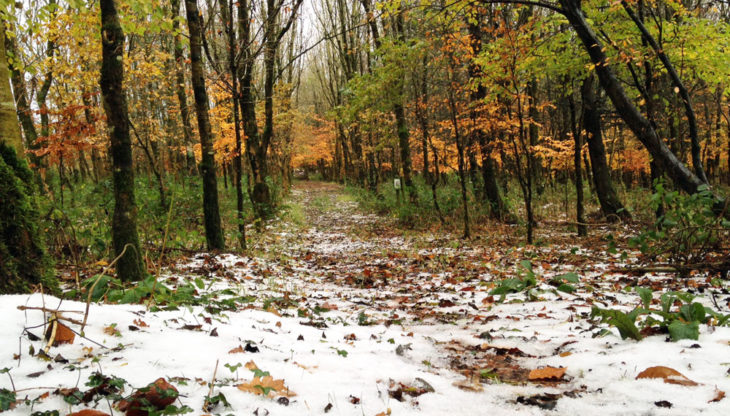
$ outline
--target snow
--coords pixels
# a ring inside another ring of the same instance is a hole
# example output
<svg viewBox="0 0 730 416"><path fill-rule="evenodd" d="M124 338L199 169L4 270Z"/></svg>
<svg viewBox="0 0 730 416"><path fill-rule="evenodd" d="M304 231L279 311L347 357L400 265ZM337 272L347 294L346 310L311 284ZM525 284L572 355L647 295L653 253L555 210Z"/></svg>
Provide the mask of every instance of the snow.
<svg viewBox="0 0 730 416"><path fill-rule="evenodd" d="M483 248L428 247L428 242L384 232L357 238L351 230L364 230L384 219L357 213L355 203L325 192L333 201L328 211L309 213L309 227L275 226L257 241L259 257L224 254L212 259L202 254L164 272L161 280L170 286L203 276L207 285L200 292L214 293L226 289L258 299L248 306L212 315L201 305L166 311L150 311L143 305L91 304L85 338L77 336L74 343L50 348L50 357L63 356L69 363L47 362L28 354L31 344L36 352L43 348L43 341L29 341L23 330L42 336L45 317L42 311L17 309L21 305L81 312L64 316L82 320L85 304L38 294L1 296L0 368L9 368L19 398L32 400L59 387L84 387L86 379L96 371L128 380L125 395L163 376L181 391L180 402L200 414L218 360L214 393L223 392L232 408L215 408L212 413L242 415L322 415L330 402L329 415L470 415L493 414L528 415L554 414L565 415L725 415L730 413L730 398L710 403L719 391L730 392L730 328L701 326L700 339L666 343L664 335L651 336L641 341L622 340L615 329L587 321L592 302L629 310L639 302L636 294L612 289L622 276L612 274L605 263L579 270L567 264L550 270L534 267L543 278L574 270L587 280L572 294L542 290L537 301L524 302L525 293L509 295L504 303L494 303L487 297L492 281L514 275L506 260ZM507 363L527 370L548 366L568 368L563 382L477 382L483 391L467 391L454 384L467 381L468 367L493 359L492 348L517 348L525 354ZM252 360L295 393L287 407L272 399L238 390L235 385L252 380L253 373L242 366L233 372L228 368ZM700 384L692 387L663 383L660 379L635 380L638 373L656 364L673 368ZM3 414L22 415L59 408L62 414L84 408L64 403L60 396L53 394L32 406L21 404ZM418 385L424 379L435 391L399 401L389 395L392 383ZM546 393L563 393L552 410L519 403L516 399ZM296 306L263 310L264 301L276 297L290 299ZM305 205L316 192L294 191L293 199ZM475 266L470 268L438 266L456 258ZM101 399L97 409L114 414L123 414ZM259 352L229 353L247 343L258 348ZM0 388L12 389L8 375L0 373ZM119 337L103 331L115 323ZM336 310L312 312L323 305L336 306ZM610 329L613 335L594 337L603 328ZM326 329L305 325L312 321L326 324ZM660 400L672 403L672 408L658 407ZM184 325L201 325L199 330L182 329ZM519 259L520 249L507 254ZM298 309L311 316L300 318Z"/></svg>

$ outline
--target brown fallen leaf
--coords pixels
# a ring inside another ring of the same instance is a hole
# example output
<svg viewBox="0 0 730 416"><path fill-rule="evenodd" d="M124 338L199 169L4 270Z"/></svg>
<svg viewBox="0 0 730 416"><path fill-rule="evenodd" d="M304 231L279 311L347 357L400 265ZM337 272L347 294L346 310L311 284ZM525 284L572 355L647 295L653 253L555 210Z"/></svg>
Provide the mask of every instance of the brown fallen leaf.
<svg viewBox="0 0 730 416"><path fill-rule="evenodd" d="M257 370L259 369L258 367L253 360L251 360L244 365L246 369L253 371L253 370Z"/></svg>
<svg viewBox="0 0 730 416"><path fill-rule="evenodd" d="M243 383L236 386L239 390L268 397L280 396L291 397L295 396L296 394L287 388L283 379L275 379L271 376L264 376L263 378L255 377L249 382Z"/></svg>
<svg viewBox="0 0 730 416"><path fill-rule="evenodd" d="M273 305L269 305L269 306L265 311L273 314L277 316L277 317L281 317L282 316L278 311Z"/></svg>
<svg viewBox="0 0 730 416"><path fill-rule="evenodd" d="M53 342L53 347L62 344L73 344L75 337L75 333L68 327L57 320L53 319L51 322L45 335L47 340L49 340L53 331L53 326L56 326L55 335Z"/></svg>
<svg viewBox="0 0 730 416"><path fill-rule="evenodd" d="M244 350L242 346L240 344L239 346L235 348L228 351L228 354L244 353Z"/></svg>
<svg viewBox="0 0 730 416"><path fill-rule="evenodd" d="M117 330L115 323L104 328L103 332L106 334L113 336L121 336L121 334L118 329Z"/></svg>
<svg viewBox="0 0 730 416"><path fill-rule="evenodd" d="M539 380L562 379L567 369L566 367L557 368L549 366L544 368L531 370L528 376L528 380Z"/></svg>
<svg viewBox="0 0 730 416"><path fill-rule="evenodd" d="M163 410L167 406L173 403L179 395L178 390L163 378L159 378L144 388L136 391L127 399L123 399L116 404L120 411L125 412L125 416L148 416L149 413L146 407L151 406L157 410Z"/></svg>
<svg viewBox="0 0 730 416"><path fill-rule="evenodd" d="M101 411L90 409L84 409L67 415L68 416L109 416L109 414Z"/></svg>
<svg viewBox="0 0 730 416"><path fill-rule="evenodd" d="M642 379L659 378L663 379L665 383L682 385L687 386L695 386L699 384L689 379L679 372L671 368L662 366L654 366L646 369L639 374L635 379Z"/></svg>
<svg viewBox="0 0 730 416"><path fill-rule="evenodd" d="M563 352L558 355L561 357L566 357L572 355L572 353L568 351L564 352Z"/></svg>
<svg viewBox="0 0 730 416"><path fill-rule="evenodd" d="M478 379L479 378L471 377L464 380L457 381L453 383L453 385L463 390L477 392L482 392L483 388L481 384Z"/></svg>
<svg viewBox="0 0 730 416"><path fill-rule="evenodd" d="M725 396L726 395L724 391L716 389L715 392L715 397L707 403L717 402L721 401Z"/></svg>

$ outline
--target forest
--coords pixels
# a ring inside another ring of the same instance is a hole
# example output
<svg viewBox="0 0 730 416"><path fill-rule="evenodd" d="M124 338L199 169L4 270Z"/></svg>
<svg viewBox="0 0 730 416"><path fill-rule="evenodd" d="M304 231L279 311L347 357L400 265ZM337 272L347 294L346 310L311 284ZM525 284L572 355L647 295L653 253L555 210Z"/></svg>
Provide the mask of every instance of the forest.
<svg viewBox="0 0 730 416"><path fill-rule="evenodd" d="M730 45L730 1L713 0L0 0L0 315L0 414L37 416L278 415L325 414L370 416L476 414L727 415L730 389Z"/></svg>

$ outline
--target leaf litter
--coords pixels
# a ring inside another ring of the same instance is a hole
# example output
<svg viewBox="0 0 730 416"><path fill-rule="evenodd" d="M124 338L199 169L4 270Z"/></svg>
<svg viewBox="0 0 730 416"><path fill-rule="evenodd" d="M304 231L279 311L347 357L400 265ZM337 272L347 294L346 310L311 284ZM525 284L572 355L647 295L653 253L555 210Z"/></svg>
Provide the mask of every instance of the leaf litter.
<svg viewBox="0 0 730 416"><path fill-rule="evenodd" d="M710 289L713 283L702 276L680 279L658 273L634 276L621 270L634 259L610 255L566 242L547 247L515 247L508 237L489 239L489 245L459 242L451 237L400 232L388 219L360 212L336 185L304 185L292 191L292 203L304 207L309 223L303 226L283 221L271 222L266 233L257 235L252 256L199 254L164 270L160 281L176 291L195 283L195 294L210 300L208 304L148 308L143 305L92 304L84 336L65 344L57 343L47 355L63 357L64 362L45 361L39 353L48 341L32 340L27 330L46 321L41 311L18 311L19 305L40 306L61 302L51 296L3 296L0 308L8 324L0 326L0 337L21 340L0 345L0 367L8 368L15 386L0 383L0 388L16 393L18 402L3 414L28 414L27 399L35 410L81 411L85 403L68 397L89 398L92 404L110 390L99 386L84 390L73 388L96 373L126 381L113 394L129 399L152 380L162 379L180 392L173 405L199 412L205 406L214 413L295 415L329 413L350 415L405 414L483 414L485 409L498 414L542 414L550 409L561 414L640 414L672 411L676 414L725 414L725 392L730 389L729 367L730 329L702 323L698 340L666 341L667 333L649 333L641 342L620 339L618 330L590 317L592 306L629 311L643 303L639 296L626 288L639 286L662 290ZM638 377L642 369L661 366L682 371L659 379ZM63 300L64 310L84 311L84 303ZM331 202L323 211L310 202L323 197ZM694 385L662 383L667 379L697 381ZM44 397L41 385L63 393ZM210 380L217 359L223 364Z"/></svg>

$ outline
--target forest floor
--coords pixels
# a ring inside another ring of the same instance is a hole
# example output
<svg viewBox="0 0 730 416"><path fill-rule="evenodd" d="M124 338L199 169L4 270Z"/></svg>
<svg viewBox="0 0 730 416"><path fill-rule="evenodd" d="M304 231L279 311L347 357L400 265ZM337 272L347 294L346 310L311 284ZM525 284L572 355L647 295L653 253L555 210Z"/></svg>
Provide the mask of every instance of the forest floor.
<svg viewBox="0 0 730 416"><path fill-rule="evenodd" d="M147 305L92 303L84 336L48 349L49 362L31 354L44 348L43 335L44 314L36 310L18 310L20 305L63 309L65 316L81 321L85 304L37 294L1 296L0 368L7 368L12 381L1 373L0 387L15 390L18 401L6 414L21 415L58 408L61 414L93 407L110 414L121 414L98 386L113 390L113 382L92 375L97 372L126 381L122 396L163 376L182 394L173 406L192 408L192 414L277 415L325 414L334 415L470 415L485 414L636 415L693 414L726 415L730 410L730 356L730 328L701 324L699 338L669 342L667 334L644 330L644 340L621 339L617 328L589 318L593 306L629 311L643 302L632 286L655 289L650 305L660 304L660 293L672 290L710 293L719 284L699 274L680 279L668 274L632 274L625 271L627 259L607 254L598 229L581 245L567 234L553 238L560 243L542 247L517 246L506 231L466 243L453 236L401 230L389 219L359 211L357 204L339 185L302 181L291 192L287 213L256 236L250 255L200 253L162 271L161 283L171 288L197 287L195 296L207 296L208 304L158 310ZM490 292L516 276L523 280L534 278L535 284L523 289L516 286L503 298ZM700 303L728 312L728 296L698 296ZM650 370L648 379L636 376L652 366L667 366L684 376ZM221 392L230 406L223 406Z"/></svg>

